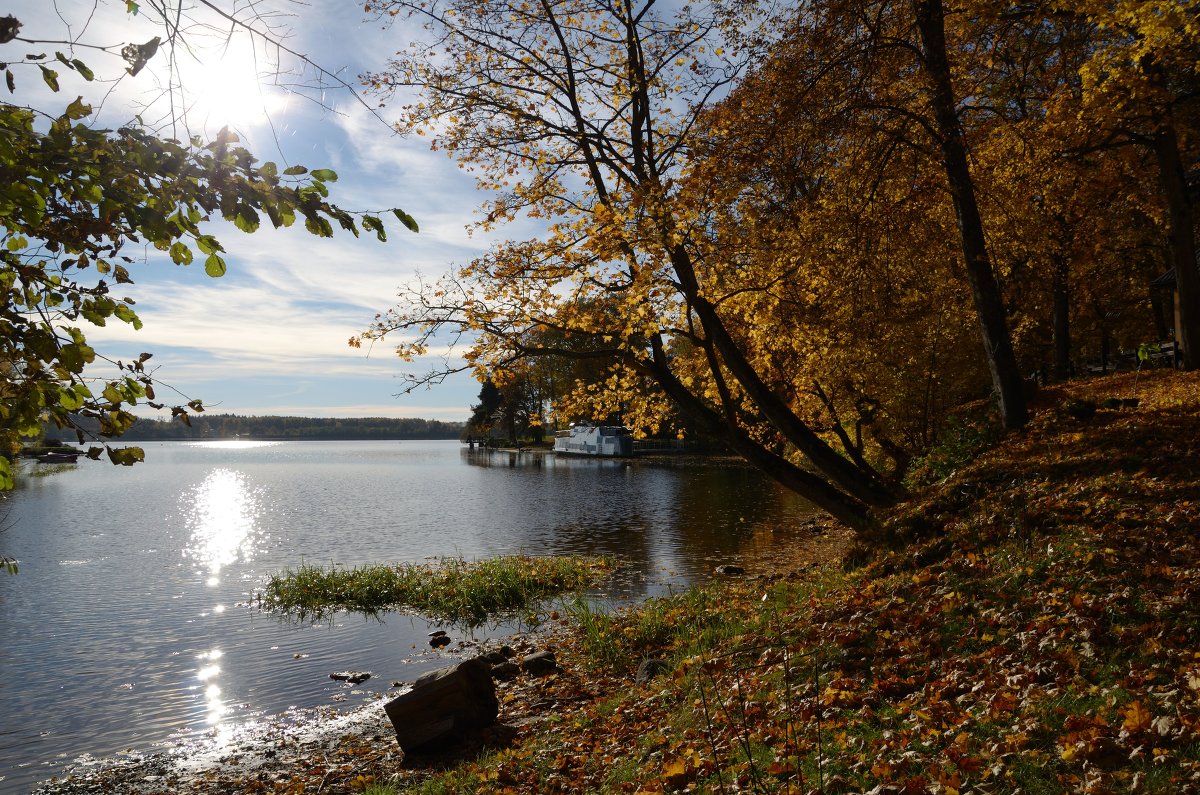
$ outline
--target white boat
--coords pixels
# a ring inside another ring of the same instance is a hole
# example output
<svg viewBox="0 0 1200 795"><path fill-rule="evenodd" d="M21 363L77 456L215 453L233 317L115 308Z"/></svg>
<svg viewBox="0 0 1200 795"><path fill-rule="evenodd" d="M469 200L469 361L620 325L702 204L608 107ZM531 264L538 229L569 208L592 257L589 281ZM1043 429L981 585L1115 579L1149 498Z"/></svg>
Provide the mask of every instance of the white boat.
<svg viewBox="0 0 1200 795"><path fill-rule="evenodd" d="M619 426L601 426L578 424L568 429L556 431L554 443L554 452L560 454L594 456L631 456L633 452L633 441L630 429Z"/></svg>

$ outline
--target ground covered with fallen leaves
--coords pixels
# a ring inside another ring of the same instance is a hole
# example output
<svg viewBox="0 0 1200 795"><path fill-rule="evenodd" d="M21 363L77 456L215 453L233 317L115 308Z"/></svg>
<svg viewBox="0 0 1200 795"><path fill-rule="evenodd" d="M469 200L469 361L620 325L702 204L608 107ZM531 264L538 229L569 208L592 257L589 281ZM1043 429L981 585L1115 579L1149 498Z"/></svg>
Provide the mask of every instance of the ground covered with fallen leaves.
<svg viewBox="0 0 1200 795"><path fill-rule="evenodd" d="M1001 441L885 517L899 544L889 551L846 550L846 536L829 527L816 546L739 577L715 577L710 585L614 615L597 614L581 604L563 616L555 634L535 641L556 651L561 673L498 682L501 728L429 755L402 754L382 719L307 748L277 741L269 763L234 775L215 770L165 782L127 771L56 792L506 792L1089 793L1200 793L1200 376L1163 372L1109 377L1042 391L1030 429ZM663 660L661 674L639 684L634 670L645 658ZM1137 408L1105 409L1103 401L1137 396ZM840 549L855 566L831 563L829 549Z"/></svg>

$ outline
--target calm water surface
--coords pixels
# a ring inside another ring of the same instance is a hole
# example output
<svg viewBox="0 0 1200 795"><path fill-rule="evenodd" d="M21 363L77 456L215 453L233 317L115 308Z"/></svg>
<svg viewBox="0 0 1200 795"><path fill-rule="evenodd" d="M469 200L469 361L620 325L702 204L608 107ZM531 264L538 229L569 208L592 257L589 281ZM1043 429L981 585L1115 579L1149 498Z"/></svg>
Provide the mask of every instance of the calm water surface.
<svg viewBox="0 0 1200 795"><path fill-rule="evenodd" d="M468 451L456 442L241 442L147 444L147 462L128 469L90 461L44 477L27 477L6 505L8 531L0 534L0 553L20 559L20 575L0 577L0 792L22 792L78 761L147 748L162 741L220 734L292 707L355 704L446 660L425 642L430 625L418 616L388 614L378 620L343 613L330 623L298 624L250 609L246 604L268 574L300 563L349 565L460 556L470 559L503 554L607 554L625 561L624 569L594 597L620 604L686 586L721 562L748 561L790 538L793 527L811 508L748 469L726 466L683 466ZM372 671L375 677L355 688L329 680L328 673L349 668ZM475 639L503 636L511 627L476 629Z"/></svg>

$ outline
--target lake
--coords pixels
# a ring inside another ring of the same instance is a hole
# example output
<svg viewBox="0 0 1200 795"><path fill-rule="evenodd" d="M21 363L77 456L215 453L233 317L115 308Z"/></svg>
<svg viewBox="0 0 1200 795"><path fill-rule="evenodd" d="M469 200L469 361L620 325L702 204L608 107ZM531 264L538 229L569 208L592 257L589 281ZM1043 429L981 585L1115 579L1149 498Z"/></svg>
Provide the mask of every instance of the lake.
<svg viewBox="0 0 1200 795"><path fill-rule="evenodd" d="M447 556L589 554L614 556L624 567L591 598L606 606L638 601L707 578L717 563L749 562L796 537L798 523L813 509L751 469L727 464L597 460L465 449L458 442L227 442L145 444L147 462L128 468L87 461L34 477L45 466L26 463L20 485L5 504L0 554L20 559L19 576L0 575L0 792L21 792L79 762L224 733L295 707L354 706L455 657L428 647L429 621L397 612L371 619L352 613L314 624L292 622L250 608L249 602L268 574L300 565L420 562ZM448 628L455 641L503 637L520 627L509 624L476 629ZM330 671L371 670L374 678L354 687L328 679Z"/></svg>

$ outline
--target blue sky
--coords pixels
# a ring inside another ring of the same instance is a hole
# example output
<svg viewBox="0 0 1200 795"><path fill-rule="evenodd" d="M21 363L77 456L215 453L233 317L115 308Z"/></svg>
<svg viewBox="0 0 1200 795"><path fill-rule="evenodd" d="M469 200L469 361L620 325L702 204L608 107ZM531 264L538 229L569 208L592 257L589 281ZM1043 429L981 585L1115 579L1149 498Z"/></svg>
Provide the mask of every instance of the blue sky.
<svg viewBox="0 0 1200 795"><path fill-rule="evenodd" d="M393 303L397 288L418 273L433 278L482 251L492 241L468 231L480 199L473 182L442 152L431 152L425 139L400 139L344 90L329 89L320 103L288 95L267 83L257 86L246 40L225 51L214 39L197 38L196 63L181 54L190 94L197 102L188 123L211 134L228 122L260 159L337 170L333 199L349 210L405 208L422 226L415 236L394 222L388 225L389 241L380 245L372 235L318 239L297 228L246 235L220 222L212 227L227 249L228 275L211 280L199 266L177 268L152 249L131 273L136 283L124 291L135 300L144 326L139 332L120 323L85 330L95 347L117 359L151 351L158 379L190 398L201 398L213 412L323 416L404 416L451 420L466 419L479 387L469 375L454 376L441 386L400 397L399 373L428 370L429 362L401 363L388 345L364 351L348 348L347 339ZM284 15L271 18L288 45L353 84L364 70L382 67L389 55L413 39L412 32L364 18L361 5L353 0L273 0L258 7ZM121 0L20 0L5 10L23 22L22 38L49 40L71 38L99 44L140 43L161 32L145 14L129 17ZM137 106L160 94L166 60L160 57L135 78L123 77L100 107L95 123L109 126L130 118ZM77 94L98 107L110 84L87 84L61 70L63 90L56 96L40 88L36 69L19 71L16 101L59 112ZM80 48L75 51L102 79L120 73L118 58ZM216 20L202 8L194 8L194 18ZM275 55L259 52L263 72ZM528 235L532 230L509 228L505 236ZM160 388L158 397L175 403L179 398ZM225 10L235 10L234 0L215 0ZM284 54L284 69L297 65Z"/></svg>

